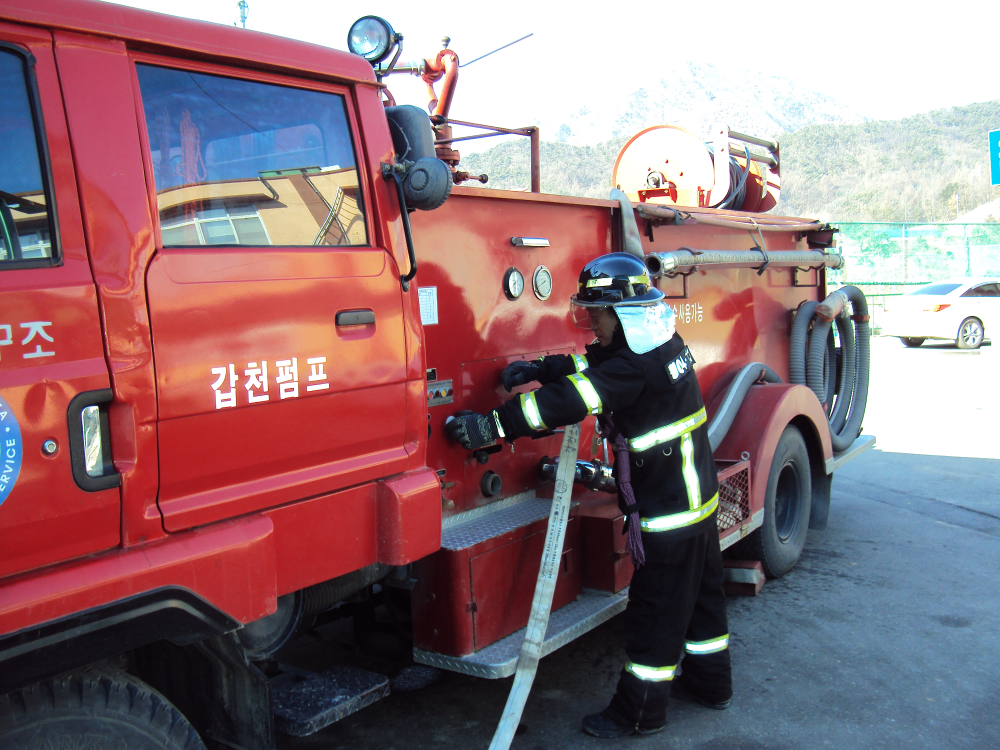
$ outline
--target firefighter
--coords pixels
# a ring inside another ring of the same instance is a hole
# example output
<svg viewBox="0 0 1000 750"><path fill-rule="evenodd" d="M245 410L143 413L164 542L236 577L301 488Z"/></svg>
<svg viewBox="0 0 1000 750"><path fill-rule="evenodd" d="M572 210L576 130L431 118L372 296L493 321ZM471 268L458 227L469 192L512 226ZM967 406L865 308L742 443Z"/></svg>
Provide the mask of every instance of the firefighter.
<svg viewBox="0 0 1000 750"><path fill-rule="evenodd" d="M665 726L668 694L717 709L728 708L732 692L725 598L722 589L722 561L717 530L718 479L707 433L707 420L690 352L675 330L674 316L659 290L652 287L643 261L628 253L609 253L585 265L570 304L576 324L594 331L596 338L583 355L555 355L532 362L514 362L500 374L506 390L537 380L543 387L510 400L485 415L461 411L446 423L449 434L470 450L580 421L588 415L598 415L603 432L615 442L619 504L626 517L627 546L635 564L626 613L626 661L610 703L604 711L584 717L583 729L593 736L610 738L660 732Z"/></svg>

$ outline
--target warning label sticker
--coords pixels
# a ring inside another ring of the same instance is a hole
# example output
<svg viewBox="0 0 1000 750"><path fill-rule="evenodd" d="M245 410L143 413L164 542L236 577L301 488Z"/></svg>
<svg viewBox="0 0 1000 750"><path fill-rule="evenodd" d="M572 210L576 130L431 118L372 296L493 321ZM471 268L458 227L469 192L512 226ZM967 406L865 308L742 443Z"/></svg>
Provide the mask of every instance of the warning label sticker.
<svg viewBox="0 0 1000 750"><path fill-rule="evenodd" d="M418 290L418 296L421 322L424 326L438 324L438 312L437 287L420 287Z"/></svg>

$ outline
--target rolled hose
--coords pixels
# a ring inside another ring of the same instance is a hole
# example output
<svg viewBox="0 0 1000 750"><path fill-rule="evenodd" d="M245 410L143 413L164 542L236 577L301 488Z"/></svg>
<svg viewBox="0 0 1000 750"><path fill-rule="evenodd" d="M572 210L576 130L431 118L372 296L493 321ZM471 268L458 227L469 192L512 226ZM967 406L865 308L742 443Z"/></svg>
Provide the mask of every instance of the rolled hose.
<svg viewBox="0 0 1000 750"><path fill-rule="evenodd" d="M863 293L854 286L846 286L832 294L822 303L806 310L808 303L800 308L793 323L789 369L792 383L807 384L828 411L833 451L838 452L846 450L859 435L867 402L870 368L870 332L867 304ZM842 358L837 388L831 400L828 378L834 378L835 362L829 357L828 338L835 320L841 339ZM811 322L813 326L808 343L808 354L804 337L795 333L806 330ZM848 303L852 306L853 327L843 313Z"/></svg>
<svg viewBox="0 0 1000 750"><path fill-rule="evenodd" d="M846 286L830 295L821 304L810 300L800 306L793 320L789 346L789 377L793 384L808 385L823 405L829 421L832 446L835 453L847 450L859 435L867 401L870 365L870 330L866 300L862 292L854 286ZM780 383L780 378L765 364L754 362L743 367L730 384L716 413L709 425L709 439L713 453L723 441L750 387L760 381ZM838 368L832 330L834 321L841 337L841 362ZM852 306L854 315L849 318L843 313L848 303Z"/></svg>

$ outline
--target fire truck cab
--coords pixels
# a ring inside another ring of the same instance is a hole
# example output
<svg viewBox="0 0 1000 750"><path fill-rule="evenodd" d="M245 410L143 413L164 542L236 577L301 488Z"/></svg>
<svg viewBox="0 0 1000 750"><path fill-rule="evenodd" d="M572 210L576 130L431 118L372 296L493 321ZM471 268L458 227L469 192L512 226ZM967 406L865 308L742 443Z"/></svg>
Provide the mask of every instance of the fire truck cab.
<svg viewBox="0 0 1000 750"><path fill-rule="evenodd" d="M378 588L411 609L416 661L488 677L506 676L528 615L561 436L550 430L512 451L500 445L470 455L445 438L444 420L457 409L488 410L507 397L498 374L511 361L582 350L588 339L567 320L567 303L583 263L604 251L637 251L658 279L693 354L710 417L722 415L716 455L722 488L719 522L723 547L741 546L751 583L792 568L809 529L825 525L833 469L873 443L858 434L862 359L843 343L868 324L856 298L826 298L825 270L840 263L827 225L765 215L769 173L746 151L744 182L757 191L753 209L678 206L665 177L627 202L462 187L447 114L411 127L412 111L387 112L389 94L370 63L356 55L295 41L84 0L11 0L0 9L0 470L0 748L81 733L130 747L273 747L275 730L305 735L388 694L387 677L357 670L316 675L281 673L272 658L306 623ZM555 601L547 653L625 608L630 571L615 496L592 480L609 456L588 419ZM302 685L342 685L355 685L348 699L309 715L295 703ZM433 162L420 179L401 142L431 139ZM443 174L449 189L427 201L420 191Z"/></svg>

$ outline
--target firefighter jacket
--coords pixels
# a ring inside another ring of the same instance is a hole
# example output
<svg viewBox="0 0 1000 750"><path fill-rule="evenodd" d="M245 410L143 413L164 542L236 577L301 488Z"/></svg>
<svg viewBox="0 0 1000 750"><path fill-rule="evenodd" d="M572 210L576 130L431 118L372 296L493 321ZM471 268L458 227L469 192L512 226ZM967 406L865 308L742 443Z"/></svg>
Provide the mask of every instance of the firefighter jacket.
<svg viewBox="0 0 1000 750"><path fill-rule="evenodd" d="M628 346L620 325L607 348L596 343L586 346L586 355L559 355L546 357L540 362L542 387L511 399L493 412L507 440L581 421L588 415L611 415L614 427L628 439L632 484L643 532L655 532L660 540L689 538L714 525L718 498L718 480L708 437L707 418L689 351L678 334L645 354L635 354Z"/></svg>

